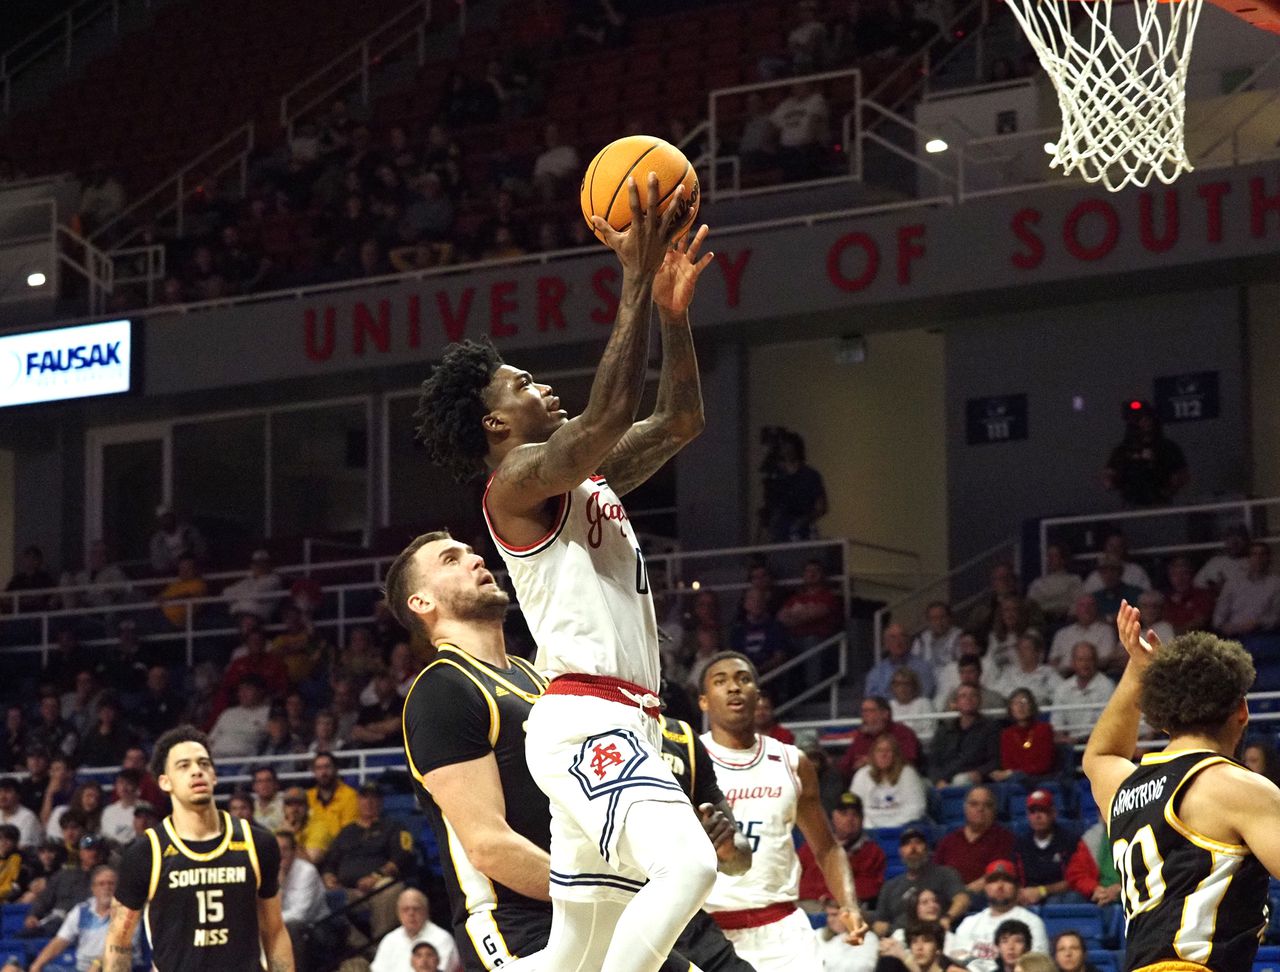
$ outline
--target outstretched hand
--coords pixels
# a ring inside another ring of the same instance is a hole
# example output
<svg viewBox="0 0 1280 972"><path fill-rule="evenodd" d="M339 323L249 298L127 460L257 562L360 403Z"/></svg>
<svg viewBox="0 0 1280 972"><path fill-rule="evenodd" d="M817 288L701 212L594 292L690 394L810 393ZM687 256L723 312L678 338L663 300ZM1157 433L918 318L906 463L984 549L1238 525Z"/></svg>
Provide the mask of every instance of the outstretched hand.
<svg viewBox="0 0 1280 972"><path fill-rule="evenodd" d="M1145 639L1141 631L1141 616L1138 607L1129 604L1126 600L1122 600L1116 619L1118 637L1129 656L1131 663L1136 663L1140 670L1148 665L1161 644L1160 639L1153 630L1148 630Z"/></svg>
<svg viewBox="0 0 1280 972"><path fill-rule="evenodd" d="M686 234L673 249L667 251L663 263L654 280L653 299L663 313L669 316L679 316L687 312L693 298L697 281L702 272L714 260L714 253L709 251L698 260L698 254L709 232L708 226L703 224L691 240Z"/></svg>
<svg viewBox="0 0 1280 972"><path fill-rule="evenodd" d="M839 914L841 922L845 928L844 941L850 945L860 945L869 929L859 910L848 908L841 908Z"/></svg>
<svg viewBox="0 0 1280 972"><path fill-rule="evenodd" d="M665 211L659 212L660 199L659 180L656 173L649 172L647 182L647 199L642 208L639 187L635 178L630 175L627 180L627 189L631 212L631 223L625 230L617 231L601 216L593 216L591 222L606 244L616 252L625 270L637 273L650 278L661 268L682 218L687 212L684 185L677 187Z"/></svg>

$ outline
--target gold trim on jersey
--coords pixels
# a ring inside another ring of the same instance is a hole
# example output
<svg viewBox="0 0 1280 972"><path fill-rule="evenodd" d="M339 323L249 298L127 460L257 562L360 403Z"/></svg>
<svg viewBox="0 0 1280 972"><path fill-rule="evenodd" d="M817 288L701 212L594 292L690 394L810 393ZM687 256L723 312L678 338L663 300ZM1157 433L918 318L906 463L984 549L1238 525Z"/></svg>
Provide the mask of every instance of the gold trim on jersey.
<svg viewBox="0 0 1280 972"><path fill-rule="evenodd" d="M1193 830L1174 811L1177 795L1186 784L1203 769L1209 766L1222 763L1231 764L1231 760L1217 754L1209 756L1193 765L1183 776L1165 803L1164 819L1174 830L1194 845L1212 853L1218 853L1235 857L1242 857L1251 853L1245 844L1235 844L1216 840Z"/></svg>
<svg viewBox="0 0 1280 972"><path fill-rule="evenodd" d="M418 770L414 762L408 743L407 728L405 720L408 709L407 703L420 679L424 676L432 665L428 665L422 669L414 679L405 697L405 703L402 707L401 725L402 729L402 741L405 751L407 765L412 777L420 784L425 786L422 774Z"/></svg>
<svg viewBox="0 0 1280 972"><path fill-rule="evenodd" d="M1172 941L1173 948L1180 958L1193 962L1209 959L1212 955L1217 922L1221 907L1231 884L1242 865L1241 859L1235 855L1222 855L1212 852L1209 873L1184 900L1179 927ZM1201 916L1194 913L1193 908L1210 912L1208 931L1203 933L1203 940L1190 943L1185 939L1198 930ZM1215 881L1219 876L1219 856L1230 858L1225 881ZM1204 893L1210 888L1213 892L1211 896ZM1222 888L1213 887L1220 882Z"/></svg>
<svg viewBox="0 0 1280 972"><path fill-rule="evenodd" d="M1140 765L1149 765L1163 763L1188 755L1201 752L1208 754L1215 755L1212 750L1196 748L1183 750L1166 750L1156 753L1149 753L1142 755Z"/></svg>
<svg viewBox="0 0 1280 972"><path fill-rule="evenodd" d="M486 702L490 715L490 724L488 739L491 747L495 747L500 731L500 715L495 698L468 666L451 658L438 658L418 676L438 666L448 666L456 669L476 685Z"/></svg>
<svg viewBox="0 0 1280 972"><path fill-rule="evenodd" d="M691 800L697 791L697 764L693 729L688 723L682 720L674 720L682 727L684 734L683 739L673 741L683 742L687 750L690 779L689 795Z"/></svg>
<svg viewBox="0 0 1280 972"><path fill-rule="evenodd" d="M244 844L251 863L252 868L255 874L256 890L260 890L262 886L262 877L260 864L255 844L252 837L248 821L241 818L241 827L244 837Z"/></svg>
<svg viewBox="0 0 1280 972"><path fill-rule="evenodd" d="M193 860L202 862L214 860L228 850L234 830L230 815L225 811L220 811L223 821L223 833L221 842L215 849L209 852L199 853L190 850L183 842L172 825L171 817L164 818L162 824L173 843L183 855Z"/></svg>
<svg viewBox="0 0 1280 972"><path fill-rule="evenodd" d="M497 900L496 890L491 879L470 862L460 839L451 823L441 811L440 816L445 828L450 860L460 889L464 896L464 908L470 915L489 907L496 906Z"/></svg>
<svg viewBox="0 0 1280 972"><path fill-rule="evenodd" d="M158 836L153 828L148 828L145 832L149 840L152 850L152 855L147 902L153 899L157 890L161 873L162 857Z"/></svg>
<svg viewBox="0 0 1280 972"><path fill-rule="evenodd" d="M1172 960L1163 961L1136 969L1133 972L1211 972L1207 967L1193 962Z"/></svg>
<svg viewBox="0 0 1280 972"><path fill-rule="evenodd" d="M516 685L495 671L493 667L485 664L457 646L449 643L442 643L437 646L439 650L446 651L459 655L464 662L487 677L492 679L507 690L533 705L542 693L532 694L527 690ZM516 667L526 671L533 676L535 685L539 685L545 690L545 682L534 673L531 668L525 669L518 664ZM522 660L515 656L509 656L509 661L515 663Z"/></svg>

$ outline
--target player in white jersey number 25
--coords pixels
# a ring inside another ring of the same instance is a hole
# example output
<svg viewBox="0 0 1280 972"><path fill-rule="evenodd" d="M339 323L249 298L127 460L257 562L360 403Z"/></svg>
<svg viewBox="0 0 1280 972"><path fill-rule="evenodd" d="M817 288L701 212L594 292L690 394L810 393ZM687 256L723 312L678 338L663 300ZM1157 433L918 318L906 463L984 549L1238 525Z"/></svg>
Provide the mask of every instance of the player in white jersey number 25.
<svg viewBox="0 0 1280 972"><path fill-rule="evenodd" d="M436 460L463 474L491 471L482 504L487 526L508 568L524 616L539 647L535 665L552 680L526 722L526 753L531 774L550 801L552 928L539 968L547 972L655 972L715 881L716 854L691 806L662 757L657 628L644 560L619 497L644 482L702 429L702 399L688 315L696 280L713 255L697 258L707 227L687 243L673 240L688 205L680 192L662 215L656 176L649 174L645 207L634 179L627 180L633 223L621 234L599 219L594 226L617 255L623 269L617 318L582 414L570 420L549 386L502 361L493 347L469 342L451 347L423 387L418 433ZM652 305L660 310L663 359L654 415L635 422L645 379Z"/></svg>
<svg viewBox="0 0 1280 972"><path fill-rule="evenodd" d="M737 822L753 846L752 868L738 876L719 874L705 907L733 944L736 952L759 972L809 972L823 968L817 940L804 913L797 907L800 866L791 835L798 825L837 900L850 945L860 943L867 927L858 907L852 873L843 848L835 839L821 803L816 768L797 748L755 731L755 711L759 696L755 666L743 655L725 651L711 658L703 672L699 704L708 717L711 730L701 737L715 766L717 779Z"/></svg>

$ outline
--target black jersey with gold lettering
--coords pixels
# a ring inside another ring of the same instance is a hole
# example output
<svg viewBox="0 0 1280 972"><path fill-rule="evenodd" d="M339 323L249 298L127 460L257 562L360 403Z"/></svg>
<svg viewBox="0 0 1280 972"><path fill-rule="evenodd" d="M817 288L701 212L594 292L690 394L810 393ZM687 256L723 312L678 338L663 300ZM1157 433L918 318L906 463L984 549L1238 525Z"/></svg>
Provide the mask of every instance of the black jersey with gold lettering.
<svg viewBox="0 0 1280 972"><path fill-rule="evenodd" d="M460 956L468 972L494 969L544 948L550 928L550 903L534 900L491 880L469 861L450 822L444 817L422 782L426 774L436 769L493 755L497 763L507 823L513 830L543 850L550 847L550 812L548 800L532 779L525 757L525 724L533 704L548 684L526 660L511 656L509 668L497 668L475 658L453 645L440 645L438 657L416 678L404 703L403 724L408 768L420 785L419 793L438 843L452 910L452 923Z"/></svg>
<svg viewBox="0 0 1280 972"><path fill-rule="evenodd" d="M178 836L169 817L128 846L122 858L116 897L127 909L144 911L144 927L153 951L154 966L160 972L256 972L265 968L259 931L258 901L278 894L280 855L275 838L266 830L221 811L222 832L218 837L203 841L184 841Z"/></svg>
<svg viewBox="0 0 1280 972"><path fill-rule="evenodd" d="M1250 968L1267 922L1268 873L1245 845L1222 843L1191 830L1177 815L1185 785L1204 768L1231 760L1206 750L1148 754L1118 790L1111 804L1109 830L1114 861L1121 878L1122 900L1128 921L1126 969L1136 969L1166 961L1194 962L1216 972L1235 972Z"/></svg>

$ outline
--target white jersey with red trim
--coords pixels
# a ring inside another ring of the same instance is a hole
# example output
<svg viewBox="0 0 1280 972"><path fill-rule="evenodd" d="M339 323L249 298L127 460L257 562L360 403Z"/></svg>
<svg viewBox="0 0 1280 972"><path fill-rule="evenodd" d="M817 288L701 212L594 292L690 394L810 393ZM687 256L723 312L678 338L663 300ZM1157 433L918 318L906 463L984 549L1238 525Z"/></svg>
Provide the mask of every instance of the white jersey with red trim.
<svg viewBox="0 0 1280 972"><path fill-rule="evenodd" d="M704 906L709 912L754 909L798 900L801 868L792 837L796 821L799 792L799 749L764 734L757 734L754 748L747 750L730 749L715 742L709 732L701 736L715 767L717 780L740 828L753 847L752 867L737 877L718 872L713 889Z"/></svg>
<svg viewBox="0 0 1280 972"><path fill-rule="evenodd" d="M497 533L487 507L487 489L483 503L486 523L510 574L524 616L538 647L535 666L550 677L571 673L608 676L628 681L655 693L659 690L660 674L656 618L643 557L623 505L602 477L594 476L562 496L552 529L536 543L522 548L505 543Z"/></svg>

